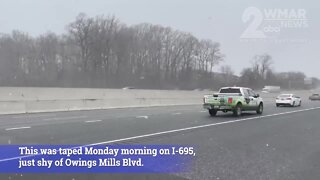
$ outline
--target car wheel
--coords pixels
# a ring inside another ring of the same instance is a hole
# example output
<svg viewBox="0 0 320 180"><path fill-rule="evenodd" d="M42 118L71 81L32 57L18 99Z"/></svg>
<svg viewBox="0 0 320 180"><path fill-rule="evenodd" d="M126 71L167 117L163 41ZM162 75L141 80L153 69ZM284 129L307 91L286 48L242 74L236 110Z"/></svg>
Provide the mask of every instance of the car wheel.
<svg viewBox="0 0 320 180"><path fill-rule="evenodd" d="M209 109L209 112L210 116L213 116L211 117L216 116L217 112L217 110L211 109Z"/></svg>
<svg viewBox="0 0 320 180"><path fill-rule="evenodd" d="M276 107L279 107L281 105L277 104L276 103Z"/></svg>
<svg viewBox="0 0 320 180"><path fill-rule="evenodd" d="M237 104L233 112L234 116L238 117L242 115L242 105L241 104Z"/></svg>
<svg viewBox="0 0 320 180"><path fill-rule="evenodd" d="M295 100L292 105L293 108L295 105Z"/></svg>
<svg viewBox="0 0 320 180"><path fill-rule="evenodd" d="M263 104L261 102L260 105L258 107L257 112L256 110L257 114L262 114L263 112Z"/></svg>

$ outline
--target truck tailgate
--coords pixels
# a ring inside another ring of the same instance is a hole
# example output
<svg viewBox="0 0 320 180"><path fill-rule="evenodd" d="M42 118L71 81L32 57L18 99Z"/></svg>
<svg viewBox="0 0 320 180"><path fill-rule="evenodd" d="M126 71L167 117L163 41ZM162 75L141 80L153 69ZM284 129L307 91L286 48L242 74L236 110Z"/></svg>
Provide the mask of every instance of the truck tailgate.
<svg viewBox="0 0 320 180"><path fill-rule="evenodd" d="M224 96L221 96L215 97L212 95L206 95L204 98L204 102L205 104L218 105L225 105L227 99L226 98L228 97Z"/></svg>

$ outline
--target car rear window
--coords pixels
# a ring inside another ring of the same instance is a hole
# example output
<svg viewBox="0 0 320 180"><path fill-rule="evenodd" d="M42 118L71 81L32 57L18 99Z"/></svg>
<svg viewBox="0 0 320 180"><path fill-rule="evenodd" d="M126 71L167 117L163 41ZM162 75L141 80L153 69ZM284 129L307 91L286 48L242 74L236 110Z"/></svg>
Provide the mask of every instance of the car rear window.
<svg viewBox="0 0 320 180"><path fill-rule="evenodd" d="M222 89L221 88L220 93L241 93L241 92L239 88L224 88L226 89Z"/></svg>

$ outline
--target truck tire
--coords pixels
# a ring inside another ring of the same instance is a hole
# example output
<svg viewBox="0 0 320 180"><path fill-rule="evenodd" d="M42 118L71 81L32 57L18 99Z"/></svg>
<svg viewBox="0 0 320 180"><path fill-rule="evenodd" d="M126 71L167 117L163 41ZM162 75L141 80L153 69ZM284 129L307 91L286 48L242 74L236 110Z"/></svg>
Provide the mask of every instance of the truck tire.
<svg viewBox="0 0 320 180"><path fill-rule="evenodd" d="M217 110L211 109L209 109L209 112L210 116L213 116L211 117L216 116L217 112Z"/></svg>
<svg viewBox="0 0 320 180"><path fill-rule="evenodd" d="M242 104L240 103L238 103L233 111L233 115L237 117L241 116L242 114Z"/></svg>
<svg viewBox="0 0 320 180"><path fill-rule="evenodd" d="M258 113L256 114L262 114L263 112L263 103L260 103L256 112Z"/></svg>

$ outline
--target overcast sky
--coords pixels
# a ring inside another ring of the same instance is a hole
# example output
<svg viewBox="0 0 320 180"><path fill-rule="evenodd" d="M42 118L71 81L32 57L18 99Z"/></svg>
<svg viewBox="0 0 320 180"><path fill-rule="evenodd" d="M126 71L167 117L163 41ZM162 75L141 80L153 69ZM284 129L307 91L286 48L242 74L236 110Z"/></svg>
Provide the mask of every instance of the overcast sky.
<svg viewBox="0 0 320 180"><path fill-rule="evenodd" d="M199 38L207 38L221 43L222 51L226 56L224 64L230 65L238 74L244 66L249 68L253 55L267 53L273 57L273 67L277 72L284 71L303 71L309 76L315 76L320 78L320 54L318 49L320 41L319 33L320 27L320 12L318 9L320 3L312 0L307 1L289 0L285 1L273 0L257 1L259 0L0 0L0 33L9 33L13 30L20 30L28 33L33 36L45 33L49 31L61 34L66 32L65 26L72 21L81 12L85 12L88 16L105 15L115 15L122 22L131 25L146 22L165 26L169 26L182 31L190 32ZM259 20L257 12L246 8L255 7L263 16L258 31L271 24L277 27L280 21L286 22L301 23L300 19L295 18L294 14L288 18L281 17L277 19L267 21L264 12L270 10L277 12L287 9L297 11L301 8L305 18L302 22L307 23L307 27L296 27L286 28L280 27L280 32L274 33L268 33L264 32L267 38L253 38L244 39L240 37L253 21L251 20ZM244 22L242 19L246 9L249 15L253 15L249 21Z"/></svg>

